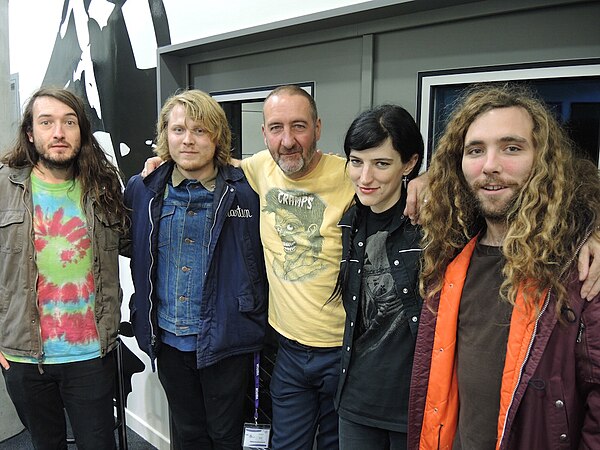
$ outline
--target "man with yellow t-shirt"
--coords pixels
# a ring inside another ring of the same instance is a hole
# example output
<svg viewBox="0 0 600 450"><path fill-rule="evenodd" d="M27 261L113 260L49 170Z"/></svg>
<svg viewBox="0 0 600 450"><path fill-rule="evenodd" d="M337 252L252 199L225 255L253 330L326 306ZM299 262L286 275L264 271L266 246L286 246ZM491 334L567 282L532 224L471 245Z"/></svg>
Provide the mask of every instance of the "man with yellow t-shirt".
<svg viewBox="0 0 600 450"><path fill-rule="evenodd" d="M345 170L345 160L337 156L324 154L315 148L322 128L314 99L298 86L283 86L274 90L265 100L263 134L268 149L241 161L241 166L252 188L259 194L261 205L261 237L264 248L269 286L269 323L278 334L279 349L271 382L271 393L273 405L273 449L312 449L315 434L318 428L317 444L320 449L338 449L338 420L333 401L338 382L341 347L345 317L340 302L327 302L334 288L341 258L341 232L337 225L342 215L352 202L354 192Z"/></svg>

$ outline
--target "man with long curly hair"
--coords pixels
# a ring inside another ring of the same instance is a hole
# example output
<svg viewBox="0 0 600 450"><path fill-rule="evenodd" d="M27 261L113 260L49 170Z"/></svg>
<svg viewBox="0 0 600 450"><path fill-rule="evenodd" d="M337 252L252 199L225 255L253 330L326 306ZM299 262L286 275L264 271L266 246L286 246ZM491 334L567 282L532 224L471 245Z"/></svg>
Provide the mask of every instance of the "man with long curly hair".
<svg viewBox="0 0 600 450"><path fill-rule="evenodd" d="M81 99L65 89L43 88L34 93L26 106L15 146L0 160L0 360L8 392L21 420L29 432L36 449L67 448L64 408L68 414L78 446L83 448L115 449L113 405L115 362L112 351L116 344L122 294L119 283L118 256L126 226L120 175L94 137Z"/></svg>
<svg viewBox="0 0 600 450"><path fill-rule="evenodd" d="M423 211L424 248L421 289L425 299L415 353L410 405L409 444L410 449L493 449L600 448L600 302L600 297L583 299L575 261L582 246L591 235L599 236L600 180L596 166L573 155L573 145L545 105L522 86L507 84L475 87L456 108L431 160L429 192L445 194L430 199Z"/></svg>

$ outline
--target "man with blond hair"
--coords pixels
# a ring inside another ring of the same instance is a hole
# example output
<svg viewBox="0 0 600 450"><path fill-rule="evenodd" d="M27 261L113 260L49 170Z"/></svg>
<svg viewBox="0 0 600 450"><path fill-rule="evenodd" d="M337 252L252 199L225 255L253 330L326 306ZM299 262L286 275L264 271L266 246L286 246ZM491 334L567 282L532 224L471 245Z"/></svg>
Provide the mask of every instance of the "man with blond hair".
<svg viewBox="0 0 600 450"><path fill-rule="evenodd" d="M144 179L137 175L130 180L125 191L125 203L131 210L132 259L131 266L135 290L131 303L131 319L139 347L150 356L152 363L157 359L159 378L166 393L172 416L172 436L175 449L195 449L232 450L241 448L246 395L251 367L250 356L262 348L266 324L267 289L262 248L259 236L259 200L240 170L230 165L231 134L224 111L208 94L198 90L189 90L174 95L165 102L158 119L156 154L167 162Z"/></svg>

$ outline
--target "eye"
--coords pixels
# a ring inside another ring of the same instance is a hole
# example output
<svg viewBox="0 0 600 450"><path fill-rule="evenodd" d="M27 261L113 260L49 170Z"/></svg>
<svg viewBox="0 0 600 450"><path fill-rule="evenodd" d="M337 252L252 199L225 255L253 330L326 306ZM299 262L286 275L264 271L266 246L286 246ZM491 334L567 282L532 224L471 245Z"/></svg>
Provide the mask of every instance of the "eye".
<svg viewBox="0 0 600 450"><path fill-rule="evenodd" d="M203 134L204 132L205 131L201 128L196 128L193 130L194 134L199 135Z"/></svg>
<svg viewBox="0 0 600 450"><path fill-rule="evenodd" d="M467 155L471 156L475 156L479 155L483 153L483 149L482 149L478 147L470 147L466 149L465 148L464 154Z"/></svg>
<svg viewBox="0 0 600 450"><path fill-rule="evenodd" d="M351 157L349 160L350 165L354 167L357 167L361 165L362 163L362 161L360 159L354 158Z"/></svg>
<svg viewBox="0 0 600 450"><path fill-rule="evenodd" d="M376 165L379 168L384 169L390 166L390 163L383 161L378 161L377 160Z"/></svg>
<svg viewBox="0 0 600 450"><path fill-rule="evenodd" d="M78 123L74 120L67 120L66 123L67 126L72 127L76 126L77 124Z"/></svg>
<svg viewBox="0 0 600 450"><path fill-rule="evenodd" d="M286 230L289 231L294 231L295 227L291 224L287 224L289 225L286 225Z"/></svg>
<svg viewBox="0 0 600 450"><path fill-rule="evenodd" d="M507 152L512 153L514 153L520 151L521 149L520 147L512 145L511 145L506 148Z"/></svg>
<svg viewBox="0 0 600 450"><path fill-rule="evenodd" d="M272 125L268 127L268 130L272 133L276 133L282 130L283 127L280 125Z"/></svg>
<svg viewBox="0 0 600 450"><path fill-rule="evenodd" d="M306 125L304 124L295 124L294 123L293 128L298 131L302 131L306 129Z"/></svg>

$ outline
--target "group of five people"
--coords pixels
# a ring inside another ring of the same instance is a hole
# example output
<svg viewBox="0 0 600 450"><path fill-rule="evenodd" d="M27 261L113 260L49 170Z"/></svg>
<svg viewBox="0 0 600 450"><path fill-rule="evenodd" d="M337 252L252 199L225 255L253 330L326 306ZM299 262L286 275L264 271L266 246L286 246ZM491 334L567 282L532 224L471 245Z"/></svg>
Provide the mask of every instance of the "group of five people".
<svg viewBox="0 0 600 450"><path fill-rule="evenodd" d="M81 100L64 90L41 89L29 100L15 148L3 157L0 172L0 250L3 254L0 306L0 360L10 396L37 449L66 448L62 407L67 410L79 448L112 449L112 357L119 319L118 254L130 256L134 289L129 315L140 347L156 365L172 414L174 449L240 449L247 410L244 403L252 372L252 356L261 351L268 322L279 344L271 382L273 449L377 449L598 448L600 441L599 241L600 185L597 167L574 157L572 144L544 104L520 86L479 86L464 95L436 148L420 196L406 186L418 174L424 156L424 143L412 116L398 105L382 105L363 112L351 123L344 140L345 159L317 150L322 124L313 98L297 85L276 88L264 101L262 130L267 150L237 162L230 157L231 133L223 109L209 95L196 89L180 92L167 99L157 122L156 158L148 161L142 174L130 178L122 201L119 176L93 137ZM420 199L420 226L416 224L414 200Z"/></svg>

